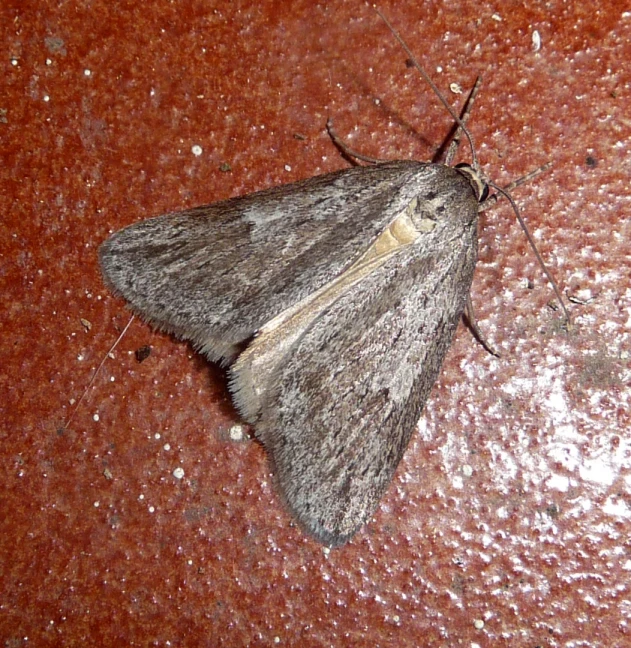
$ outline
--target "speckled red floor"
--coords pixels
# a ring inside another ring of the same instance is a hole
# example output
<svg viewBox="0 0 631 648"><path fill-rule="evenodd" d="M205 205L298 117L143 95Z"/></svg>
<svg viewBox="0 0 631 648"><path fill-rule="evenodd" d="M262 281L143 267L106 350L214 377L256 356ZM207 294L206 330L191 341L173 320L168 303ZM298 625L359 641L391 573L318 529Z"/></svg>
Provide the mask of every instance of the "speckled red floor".
<svg viewBox="0 0 631 648"><path fill-rule="evenodd" d="M10 0L2 5L0 98L2 359L0 363L1 457L2 462L0 636L4 646L576 646L631 646L631 441L629 405L631 142L631 13L621 1L515 4L480 2L384 3L382 7L452 101L462 101L449 86L470 87L478 73L486 80L471 123L484 169L502 184L550 159L555 169L515 195L561 287L584 302L571 304L575 327L568 335L547 303L553 297L507 208L481 216L480 260L472 293L480 325L504 356L491 358L461 326L414 439L375 518L344 548L327 551L295 527L279 501L262 446L231 440L230 427L237 422L222 372L195 355L190 348L135 321L66 429L65 423L96 367L129 318L125 306L102 285L95 251L111 231L151 215L214 201L346 166L323 128L329 114L354 147L380 158L430 158L451 124L376 15L362 2L170 3L41 3ZM133 353L148 344L152 354L140 364Z"/></svg>

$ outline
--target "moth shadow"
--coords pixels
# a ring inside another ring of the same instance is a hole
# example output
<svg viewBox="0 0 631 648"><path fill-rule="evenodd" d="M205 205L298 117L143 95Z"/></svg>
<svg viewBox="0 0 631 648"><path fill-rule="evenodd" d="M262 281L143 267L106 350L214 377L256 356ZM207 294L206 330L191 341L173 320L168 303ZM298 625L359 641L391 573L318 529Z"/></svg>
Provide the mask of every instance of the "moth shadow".
<svg viewBox="0 0 631 648"><path fill-rule="evenodd" d="M426 148L435 153L428 160L433 163L440 163L445 157L449 145L457 132L458 126L454 121L438 147L436 147L436 143L418 131L418 128L380 96L365 82L363 78L355 73L341 61L341 66L347 77L359 91L359 96L369 97L372 101L373 107L389 121L397 125L405 135L409 136ZM354 165L358 165L358 161L336 144L345 160ZM330 115L334 119L336 115Z"/></svg>
<svg viewBox="0 0 631 648"><path fill-rule="evenodd" d="M211 387L214 401L219 414L228 419L243 426L245 436L249 440L260 442L256 437L253 427L244 420L240 412L233 403L233 396L230 390L230 366L223 366L219 363L210 360L196 349L194 345L177 337L173 334L169 334L173 342L177 344L185 343L192 353L192 360L195 370L206 375L207 383ZM239 351L240 354L252 340L248 340ZM219 436L228 438L224 431L219 430Z"/></svg>

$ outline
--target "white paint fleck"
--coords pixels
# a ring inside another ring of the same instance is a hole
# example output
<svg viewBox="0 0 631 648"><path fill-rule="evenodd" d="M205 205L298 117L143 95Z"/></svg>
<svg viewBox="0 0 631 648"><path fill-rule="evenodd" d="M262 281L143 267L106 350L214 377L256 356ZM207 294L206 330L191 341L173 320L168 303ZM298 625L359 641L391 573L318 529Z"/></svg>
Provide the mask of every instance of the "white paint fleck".
<svg viewBox="0 0 631 648"><path fill-rule="evenodd" d="M203 151L202 147L196 144L191 147L192 154L198 157L198 156L202 155Z"/></svg>
<svg viewBox="0 0 631 648"><path fill-rule="evenodd" d="M457 83L451 83L450 85L450 89L452 93L457 94L462 94L462 90L461 86Z"/></svg>
<svg viewBox="0 0 631 648"><path fill-rule="evenodd" d="M602 511L607 514L620 517L631 518L631 509L624 498L615 498L609 497L607 499L602 507Z"/></svg>
<svg viewBox="0 0 631 648"><path fill-rule="evenodd" d="M564 475L553 474L546 480L546 484L548 488L560 491L561 492L568 492L570 485L570 478Z"/></svg>
<svg viewBox="0 0 631 648"><path fill-rule="evenodd" d="M177 468L173 470L173 477L179 480L180 480L184 477L185 473L184 469L181 467L177 467Z"/></svg>
<svg viewBox="0 0 631 648"><path fill-rule="evenodd" d="M606 486L611 486L615 481L619 471L614 469L610 457L607 452L602 452L599 457L597 456L592 459L585 459L579 467L579 475L583 480Z"/></svg>
<svg viewBox="0 0 631 648"><path fill-rule="evenodd" d="M243 426L239 424L234 424L236 425L231 426L229 430L229 436L232 441L241 441L245 438Z"/></svg>
<svg viewBox="0 0 631 648"><path fill-rule="evenodd" d="M541 48L541 37L538 31L534 30L532 34L533 51L538 52Z"/></svg>

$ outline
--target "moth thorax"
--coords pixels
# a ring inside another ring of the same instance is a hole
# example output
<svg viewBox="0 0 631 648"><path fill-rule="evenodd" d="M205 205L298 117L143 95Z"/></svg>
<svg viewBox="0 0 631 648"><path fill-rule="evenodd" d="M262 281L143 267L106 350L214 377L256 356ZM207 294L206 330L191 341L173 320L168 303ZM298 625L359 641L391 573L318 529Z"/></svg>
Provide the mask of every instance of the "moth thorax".
<svg viewBox="0 0 631 648"><path fill-rule="evenodd" d="M415 233L414 239L420 234L432 231L436 225L437 219L435 211L431 209L432 204L425 201L419 201L418 197L414 197L406 208L404 213L410 226Z"/></svg>
<svg viewBox="0 0 631 648"><path fill-rule="evenodd" d="M488 195L488 187L476 170L468 164L463 163L455 166L455 170L468 179L479 202L483 202Z"/></svg>

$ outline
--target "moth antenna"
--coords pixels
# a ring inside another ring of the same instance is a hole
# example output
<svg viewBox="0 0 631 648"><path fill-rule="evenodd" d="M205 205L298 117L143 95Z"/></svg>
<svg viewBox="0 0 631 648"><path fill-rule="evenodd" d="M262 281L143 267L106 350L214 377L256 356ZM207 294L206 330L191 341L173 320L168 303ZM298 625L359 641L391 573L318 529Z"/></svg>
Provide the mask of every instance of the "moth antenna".
<svg viewBox="0 0 631 648"><path fill-rule="evenodd" d="M93 374L87 386L83 392L79 400L76 404L74 409L61 430L66 430L69 426L82 403L86 397L96 378L108 357L111 354L122 339L136 316L132 315L130 319L117 339L105 355Z"/></svg>
<svg viewBox="0 0 631 648"><path fill-rule="evenodd" d="M528 182L535 177L549 170L553 166L552 162L548 162L525 175L504 186L503 189L506 192L510 192L517 187ZM497 194L493 194L486 199L479 207L479 211L485 211L497 204L499 199Z"/></svg>
<svg viewBox="0 0 631 648"><path fill-rule="evenodd" d="M490 181L487 181L487 184L501 194L508 200L527 239L536 257L539 264L553 288L557 299L560 304L565 316L569 328L571 325L571 317L563 301L561 293L555 280L545 263L527 226L521 215L518 207L514 200L506 188L502 188ZM520 184L525 180L521 179L512 184ZM529 175L537 174L541 170L536 170Z"/></svg>
<svg viewBox="0 0 631 648"><path fill-rule="evenodd" d="M475 171L480 173L475 150L474 140L465 123L468 116L467 112L460 118L449 104L412 52L406 43L389 21L376 5L372 5L374 9L392 33L407 54L410 60L458 125L459 129L463 132L469 141L472 157L472 166ZM488 185L504 196L509 201L533 251L539 263L550 283L561 306L569 327L571 324L570 315L563 302L560 291L551 273L547 268L523 219L515 202L509 192L513 188L539 174L551 165L544 165L503 189L492 182L485 179ZM477 93L479 77L472 92L473 98ZM448 155L451 153L451 146Z"/></svg>
<svg viewBox="0 0 631 648"><path fill-rule="evenodd" d="M404 50L412 63L458 125L467 138L471 149L472 161L471 165L477 173L479 170L474 141L464 122L458 115L444 97L438 88L418 61L404 40L377 6L373 5L374 9L392 33Z"/></svg>

